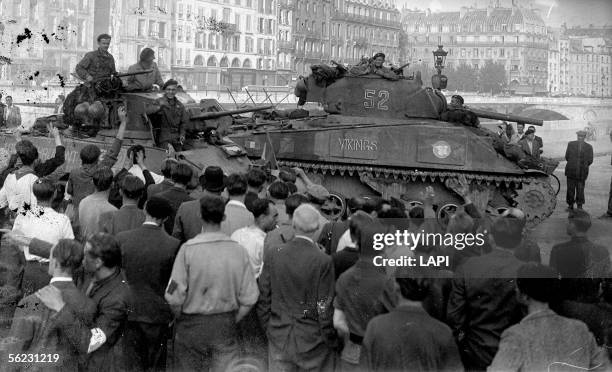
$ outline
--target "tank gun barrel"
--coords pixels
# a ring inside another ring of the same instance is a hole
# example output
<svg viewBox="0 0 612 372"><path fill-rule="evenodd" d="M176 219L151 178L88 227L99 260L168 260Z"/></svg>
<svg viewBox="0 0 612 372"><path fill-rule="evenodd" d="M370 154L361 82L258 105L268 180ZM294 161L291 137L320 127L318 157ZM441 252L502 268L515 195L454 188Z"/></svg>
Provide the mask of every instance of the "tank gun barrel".
<svg viewBox="0 0 612 372"><path fill-rule="evenodd" d="M486 118L490 119L506 121L541 126L543 125L543 120L537 119L522 116L507 114L505 114L489 111L469 108L469 110L477 116L481 118Z"/></svg>
<svg viewBox="0 0 612 372"><path fill-rule="evenodd" d="M252 107L232 110L212 112L206 112L197 115L191 116L190 120L202 120L213 119L225 116L240 114L244 113L260 111L274 108L274 106L268 105L270 106Z"/></svg>
<svg viewBox="0 0 612 372"><path fill-rule="evenodd" d="M133 76L151 73L151 72L155 71L153 69L150 69L146 70L133 72L119 73L113 75L118 78Z"/></svg>

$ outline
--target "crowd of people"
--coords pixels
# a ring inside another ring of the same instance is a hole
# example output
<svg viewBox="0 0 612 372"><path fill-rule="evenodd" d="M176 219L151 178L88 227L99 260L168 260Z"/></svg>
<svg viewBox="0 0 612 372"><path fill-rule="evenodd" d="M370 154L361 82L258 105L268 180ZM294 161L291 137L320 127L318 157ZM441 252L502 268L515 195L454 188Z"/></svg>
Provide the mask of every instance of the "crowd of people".
<svg viewBox="0 0 612 372"><path fill-rule="evenodd" d="M485 213L489 190L470 184L462 177L447 186L465 201L443 230L435 219L435 192L430 186L412 198L423 203L409 208L396 198L350 195L346 214L335 221L326 218L330 193L322 186L311 181L303 170L285 168L272 172L254 168L245 173L226 174L218 166L210 166L197 176L190 165L169 157L162 162L160 177L146 168L144 147L132 146L122 168L115 165L125 132L126 112L119 109L120 126L111 149L102 156L100 148L92 144L80 150L81 167L71 171L65 187L52 176L65 159L61 135L56 129L52 131L57 146L55 156L42 162L32 141L18 139L12 159L1 174L0 202L5 228L0 247L0 303L3 331L0 353L3 370L22 370L43 365L31 358L54 357L46 366L58 370L232 370L246 367L275 371L312 370L544 370L555 364L590 370L607 369L612 339L612 286L609 250L589 241L590 215L582 209L573 210L568 219L569 241L554 247L548 265L543 264L539 247L527 231L525 213L513 207L495 218ZM484 244L457 249L443 244L408 247L390 243L379 251L374 244L377 235L397 231L484 235ZM430 257L449 257L448 266L377 267L376 256L394 259L411 256L425 263ZM197 189L190 188L192 178L200 179Z"/></svg>
<svg viewBox="0 0 612 372"><path fill-rule="evenodd" d="M329 219L330 193L324 186L313 182L301 168L266 170L255 167L244 173L228 173L212 164L196 175L193 166L169 156L159 166L161 176L148 170L144 146L130 146L123 164L117 164L127 125L125 108L116 110L120 124L111 147L105 154L93 143L80 149L81 166L71 171L66 182L58 180L56 171L66 160L60 131L50 128L56 147L55 156L42 162L35 144L18 136L14 153L0 174L0 207L3 227L0 248L0 370L15 371L37 369L65 371L189 371L266 370L377 371L548 370L559 367L593 371L609 369L612 352L612 276L609 250L588 240L591 216L582 209L580 183L572 181L578 209L571 204L566 228L571 240L554 246L546 266L539 247L527 228L525 212L513 207L494 217L486 213L490 190L459 177L446 184L464 203L443 225L436 218L435 188L424 184L420 195L410 195L409 200L421 200L422 204L408 206L398 199L348 194L347 211L337 219ZM184 144L183 108L175 96L179 84L174 79L164 83L156 71L153 52L145 49L130 72L146 72L129 78L129 89L164 89L164 96L145 111L166 117L159 142L180 150ZM63 106L89 124L101 113L91 84L116 72L109 50L110 35L98 36L99 50L87 54L77 67L77 73L88 85L68 98ZM381 237L399 231L417 234L445 234L482 237L482 244L417 243L413 247L391 242L377 249ZM509 124L500 128L499 140L516 146L530 158L539 158L543 144L534 129L518 124L516 134ZM568 147L568 168L584 165L586 144L579 142ZM382 256L387 262L416 261L419 265L378 265ZM384 55L377 55L372 66L381 73ZM568 180L587 176L568 174ZM432 259L445 265L429 265ZM3 119L7 109L0 106Z"/></svg>

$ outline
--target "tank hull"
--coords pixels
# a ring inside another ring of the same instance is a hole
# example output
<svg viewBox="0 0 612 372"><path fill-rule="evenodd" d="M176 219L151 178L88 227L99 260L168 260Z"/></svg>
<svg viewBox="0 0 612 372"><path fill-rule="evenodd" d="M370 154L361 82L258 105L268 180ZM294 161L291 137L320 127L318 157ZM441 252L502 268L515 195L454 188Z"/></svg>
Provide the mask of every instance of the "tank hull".
<svg viewBox="0 0 612 372"><path fill-rule="evenodd" d="M331 115L324 125L315 128L242 132L229 136L234 142L245 149L251 158L259 158L263 155L264 147L270 144L274 149L278 163L285 166L296 166L305 169L314 180L343 197L358 195L380 195L386 198L395 197L409 204L419 203L419 195L426 185L434 187L438 206L451 205L457 208L461 203L461 198L444 185L448 180L462 175L474 185L480 185L489 189L489 207L493 210L515 206L522 208L526 212L530 225L536 225L551 214L556 204L556 195L548 180L548 175L542 172L526 170L496 152L489 138L477 135L469 127L431 119L418 120L414 119L388 124L367 124L363 117L353 117Z"/></svg>

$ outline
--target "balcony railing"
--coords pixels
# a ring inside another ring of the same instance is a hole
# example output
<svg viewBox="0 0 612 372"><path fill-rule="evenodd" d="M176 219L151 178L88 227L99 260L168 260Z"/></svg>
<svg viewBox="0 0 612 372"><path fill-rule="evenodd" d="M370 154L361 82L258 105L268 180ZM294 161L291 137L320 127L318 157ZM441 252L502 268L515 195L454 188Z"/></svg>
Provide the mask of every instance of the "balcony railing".
<svg viewBox="0 0 612 372"><path fill-rule="evenodd" d="M289 9L293 10L295 8L296 2L293 0L279 0L278 3L279 7L282 9Z"/></svg>
<svg viewBox="0 0 612 372"><path fill-rule="evenodd" d="M295 49L295 43L290 41L278 41L278 48L282 50L286 50L291 51Z"/></svg>
<svg viewBox="0 0 612 372"><path fill-rule="evenodd" d="M332 20L347 21L366 24L377 25L396 28L401 28L401 22L399 21L387 20L374 17L365 16L350 14L338 11L333 11L331 15Z"/></svg>

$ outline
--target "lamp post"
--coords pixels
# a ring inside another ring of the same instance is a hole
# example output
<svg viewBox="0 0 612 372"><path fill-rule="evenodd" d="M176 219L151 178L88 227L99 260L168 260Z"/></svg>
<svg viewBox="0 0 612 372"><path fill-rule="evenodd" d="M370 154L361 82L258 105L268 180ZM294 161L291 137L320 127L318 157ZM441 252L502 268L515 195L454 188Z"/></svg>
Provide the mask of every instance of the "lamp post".
<svg viewBox="0 0 612 372"><path fill-rule="evenodd" d="M444 51L442 45L438 45L438 49L433 52L434 62L435 69L437 70L437 75L432 75L432 88L439 90L446 89L448 78L444 75L442 75L442 70L445 66L445 62L448 52Z"/></svg>

